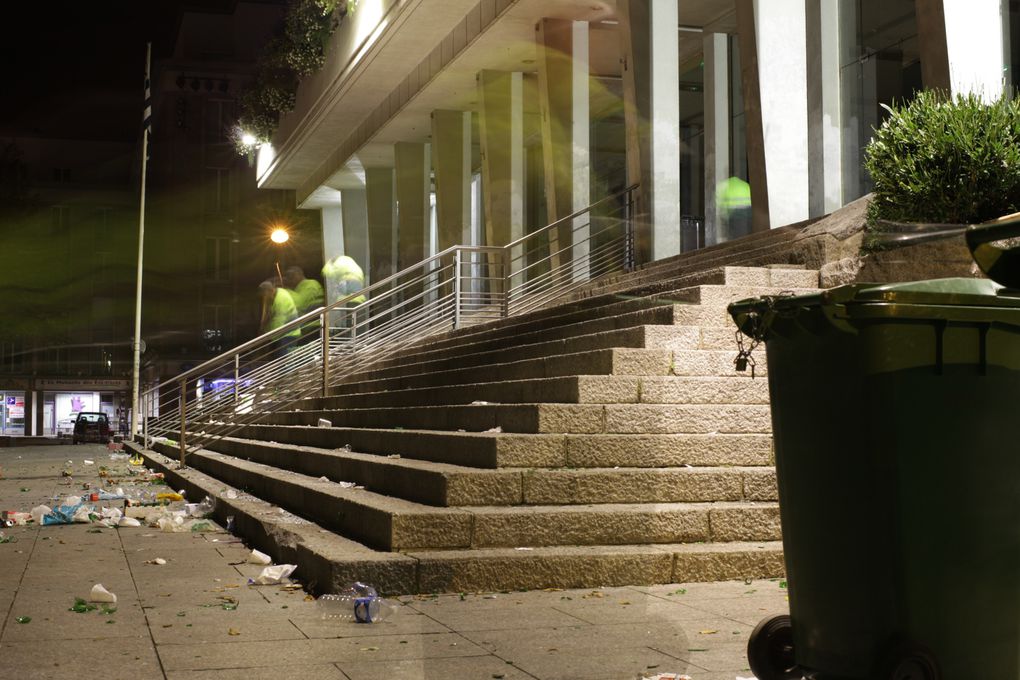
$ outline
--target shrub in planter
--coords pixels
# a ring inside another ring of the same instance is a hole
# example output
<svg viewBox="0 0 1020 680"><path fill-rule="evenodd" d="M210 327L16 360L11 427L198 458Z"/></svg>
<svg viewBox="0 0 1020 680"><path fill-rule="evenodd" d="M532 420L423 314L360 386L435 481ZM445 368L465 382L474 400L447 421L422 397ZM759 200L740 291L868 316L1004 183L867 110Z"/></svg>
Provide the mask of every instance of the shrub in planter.
<svg viewBox="0 0 1020 680"><path fill-rule="evenodd" d="M888 109L891 115L876 132L866 150L865 165L874 182L874 199L869 210L869 221L874 228L875 221L947 223L976 223L1020 210L1020 106L1017 101L1003 98L992 104L983 103L975 94L948 99L938 92L924 91L906 104Z"/></svg>

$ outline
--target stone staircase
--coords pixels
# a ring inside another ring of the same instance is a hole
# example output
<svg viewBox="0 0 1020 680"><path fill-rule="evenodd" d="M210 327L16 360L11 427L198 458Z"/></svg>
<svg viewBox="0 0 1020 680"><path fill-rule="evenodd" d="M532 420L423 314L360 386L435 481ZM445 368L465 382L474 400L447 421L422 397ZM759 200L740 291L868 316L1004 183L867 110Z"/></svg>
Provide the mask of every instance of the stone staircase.
<svg viewBox="0 0 1020 680"><path fill-rule="evenodd" d="M145 455L193 498L214 494L220 519L233 515L237 532L278 560L299 564L298 574L326 592L352 580L367 580L389 594L660 583L778 576L783 570L764 352L756 354L759 380L734 371L734 328L724 309L730 301L756 295L815 291L818 272L780 265L771 267L715 267L668 280L640 275L539 311L437 336L349 378L328 397L306 400L297 410L268 414L189 455L187 469L175 470L173 445L160 443Z"/></svg>

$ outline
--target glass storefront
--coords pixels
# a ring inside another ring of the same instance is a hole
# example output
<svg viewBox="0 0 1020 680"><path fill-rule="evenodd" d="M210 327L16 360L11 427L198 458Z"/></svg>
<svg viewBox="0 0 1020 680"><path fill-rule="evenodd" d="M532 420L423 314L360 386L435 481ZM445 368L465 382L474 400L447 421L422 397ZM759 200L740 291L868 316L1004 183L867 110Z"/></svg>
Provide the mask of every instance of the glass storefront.
<svg viewBox="0 0 1020 680"><path fill-rule="evenodd" d="M25 430L25 393L21 391L0 391L0 435L23 435Z"/></svg>
<svg viewBox="0 0 1020 680"><path fill-rule="evenodd" d="M872 183L863 166L863 153L875 130L889 114L882 106L908 100L922 88L918 33L914 0L848 0L840 3L840 85L841 89L843 185L844 203L854 200L872 190Z"/></svg>

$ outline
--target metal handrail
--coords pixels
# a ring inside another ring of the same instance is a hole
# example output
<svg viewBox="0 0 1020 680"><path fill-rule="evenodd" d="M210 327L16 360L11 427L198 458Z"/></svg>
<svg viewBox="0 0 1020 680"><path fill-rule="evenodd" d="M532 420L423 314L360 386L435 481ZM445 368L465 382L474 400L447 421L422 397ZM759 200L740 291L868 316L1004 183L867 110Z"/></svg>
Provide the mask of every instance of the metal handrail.
<svg viewBox="0 0 1020 680"><path fill-rule="evenodd" d="M606 197L504 246L453 246L332 303L309 312L172 378L169 382L143 392L143 436L147 447L152 436L173 436L178 442L183 466L188 449L207 440L225 436L247 424L264 419L267 414L284 411L305 398L328 396L331 388L435 334L537 309L601 276L634 268L631 216L635 185ZM548 237L551 231L571 224L565 244ZM592 217L607 204L615 207L597 227Z"/></svg>

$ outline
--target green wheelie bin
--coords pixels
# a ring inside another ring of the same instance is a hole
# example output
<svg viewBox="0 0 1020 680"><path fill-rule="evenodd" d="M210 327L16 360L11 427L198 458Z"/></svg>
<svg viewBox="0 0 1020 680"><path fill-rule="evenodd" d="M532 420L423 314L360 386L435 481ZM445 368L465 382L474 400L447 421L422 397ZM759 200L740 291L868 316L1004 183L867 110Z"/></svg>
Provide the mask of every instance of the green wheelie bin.
<svg viewBox="0 0 1020 680"><path fill-rule="evenodd" d="M1020 268L1004 267L1017 252L997 250L989 241L1020 232L1014 223L1013 229L967 232L977 262L1012 289L988 279L955 278L886 285L850 285L807 296L758 298L733 303L728 311L751 342L765 341L790 614L762 620L748 642L748 661L758 680L805 678L821 680L1015 680L1020 677L1020 447L1013 418L1020 418ZM739 360L748 360L743 344Z"/></svg>

